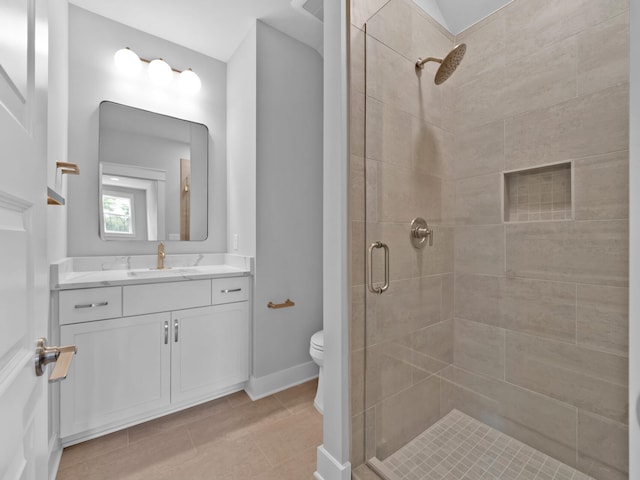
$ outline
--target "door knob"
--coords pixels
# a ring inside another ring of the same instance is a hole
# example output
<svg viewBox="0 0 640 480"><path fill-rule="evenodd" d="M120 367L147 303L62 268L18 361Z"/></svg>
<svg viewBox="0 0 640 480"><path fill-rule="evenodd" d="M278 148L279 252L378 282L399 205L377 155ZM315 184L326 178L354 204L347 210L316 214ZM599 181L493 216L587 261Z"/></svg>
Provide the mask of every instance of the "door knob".
<svg viewBox="0 0 640 480"><path fill-rule="evenodd" d="M35 370L37 376L42 376L46 367L49 363L57 363L49 379L50 383L61 380L66 379L73 357L77 353L77 349L75 345L60 347L49 347L45 338L40 338L37 342L35 362Z"/></svg>

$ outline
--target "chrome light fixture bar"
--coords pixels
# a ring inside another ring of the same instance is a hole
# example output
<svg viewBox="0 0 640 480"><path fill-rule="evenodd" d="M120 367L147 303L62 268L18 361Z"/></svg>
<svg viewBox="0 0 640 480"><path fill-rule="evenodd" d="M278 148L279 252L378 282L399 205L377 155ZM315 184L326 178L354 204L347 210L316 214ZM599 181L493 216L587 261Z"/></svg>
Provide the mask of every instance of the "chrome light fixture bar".
<svg viewBox="0 0 640 480"><path fill-rule="evenodd" d="M114 56L114 62L117 68L122 72L130 76L134 76L139 73L143 62L148 64L148 75L152 82L160 86L167 86L172 83L174 72L179 74L177 80L179 88L184 92L193 94L198 92L201 87L201 81L197 74L190 68L185 70L179 70L172 67L162 58L148 59L139 56L132 50L128 46L117 51Z"/></svg>

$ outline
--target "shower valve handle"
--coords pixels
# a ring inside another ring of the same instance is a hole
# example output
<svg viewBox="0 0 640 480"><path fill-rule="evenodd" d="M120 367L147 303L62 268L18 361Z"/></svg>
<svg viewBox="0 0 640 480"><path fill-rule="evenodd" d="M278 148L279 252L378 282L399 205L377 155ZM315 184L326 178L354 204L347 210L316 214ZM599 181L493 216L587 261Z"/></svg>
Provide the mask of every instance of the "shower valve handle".
<svg viewBox="0 0 640 480"><path fill-rule="evenodd" d="M415 248L424 248L426 245L427 237L429 246L433 246L433 241L434 233L432 229L429 229L426 220L420 217L417 217L412 221L411 226L411 239L412 243Z"/></svg>

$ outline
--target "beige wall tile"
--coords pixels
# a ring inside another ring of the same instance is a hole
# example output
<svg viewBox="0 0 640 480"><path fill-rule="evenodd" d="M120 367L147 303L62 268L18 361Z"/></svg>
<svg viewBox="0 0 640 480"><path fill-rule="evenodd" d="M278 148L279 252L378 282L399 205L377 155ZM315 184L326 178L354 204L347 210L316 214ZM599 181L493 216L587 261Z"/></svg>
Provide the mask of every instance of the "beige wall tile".
<svg viewBox="0 0 640 480"><path fill-rule="evenodd" d="M350 271L352 285L365 285L365 259L366 255L365 236L365 226L364 222L351 222L351 273Z"/></svg>
<svg viewBox="0 0 640 480"><path fill-rule="evenodd" d="M455 288L454 275L453 273L442 275L442 305L441 318L443 321L453 319L454 315Z"/></svg>
<svg viewBox="0 0 640 480"><path fill-rule="evenodd" d="M575 97L577 86L577 43L575 38L570 38L562 42L540 50L528 56L518 57L507 63L504 71L505 79L501 93L504 105L503 112L506 117L541 108L549 107L555 104Z"/></svg>
<svg viewBox="0 0 640 480"><path fill-rule="evenodd" d="M442 129L430 123L421 120L414 117L412 121L411 167L416 170L442 177L452 178L454 174L453 153L455 142L453 134Z"/></svg>
<svg viewBox="0 0 640 480"><path fill-rule="evenodd" d="M437 225L428 225L434 232L434 244L421 249L414 248L409 238L410 222L404 223L391 223L367 224L367 245L376 241L381 241L387 244L390 250L390 274L392 280L406 279L452 272L453 268L453 227L449 227ZM382 281L384 267L382 262L384 256L376 253L374 257L374 280Z"/></svg>
<svg viewBox="0 0 640 480"><path fill-rule="evenodd" d="M611 19L584 31L577 36L579 48L578 53L578 94L582 95L601 90L614 85L627 82L629 78L629 16L627 11Z"/></svg>
<svg viewBox="0 0 640 480"><path fill-rule="evenodd" d="M502 224L502 191L501 193L502 180L500 174L492 174L461 179L456 182L456 202L455 217L457 224Z"/></svg>
<svg viewBox="0 0 640 480"><path fill-rule="evenodd" d="M357 27L360 28L381 8L390 0L351 0L350 4L351 6L351 23Z"/></svg>
<svg viewBox="0 0 640 480"><path fill-rule="evenodd" d="M378 162L373 160L365 159L365 217L367 222L373 223L378 221Z"/></svg>
<svg viewBox="0 0 640 480"><path fill-rule="evenodd" d="M576 290L573 284L550 282L526 279L504 278L502 282L502 297L500 301L502 326L507 329L529 333L574 343L576 332Z"/></svg>
<svg viewBox="0 0 640 480"><path fill-rule="evenodd" d="M550 222L506 225L506 236L507 274L511 276L537 278L593 284L602 284L625 287L628 283L628 226L626 221L603 221L601 222Z"/></svg>
<svg viewBox="0 0 640 480"><path fill-rule="evenodd" d="M415 62L420 58L434 57L439 58L443 58L450 51L453 46L453 36L436 21L413 2L409 0L412 5L411 32L411 49L409 53L409 58ZM438 66L434 62L429 62L425 67L425 77L433 78ZM438 89L441 87L434 87Z"/></svg>
<svg viewBox="0 0 640 480"><path fill-rule="evenodd" d="M365 94L365 33L360 29L352 25L350 29L350 79L351 93Z"/></svg>
<svg viewBox="0 0 640 480"><path fill-rule="evenodd" d="M411 385L413 369L411 349L402 342L392 340L367 347L366 351L365 372L365 408L371 407L379 403L384 399Z"/></svg>
<svg viewBox="0 0 640 480"><path fill-rule="evenodd" d="M349 183L350 187L349 192L349 212L351 221L364 222L365 220L365 171L364 167L365 163L363 157L351 156L350 159L350 172Z"/></svg>
<svg viewBox="0 0 640 480"><path fill-rule="evenodd" d="M391 0L379 10L371 17L367 23L367 34L407 58L411 58L412 28L412 13L413 5L406 0Z"/></svg>
<svg viewBox="0 0 640 480"><path fill-rule="evenodd" d="M505 8L506 17L506 43L509 47L507 53L509 59L518 58L532 53L547 46L566 39L591 26L596 25L612 17L624 12L628 7L627 0L601 0L594 2L587 0L578 0L567 2L557 2L553 0L541 0L534 2L526 0L516 0Z"/></svg>
<svg viewBox="0 0 640 480"><path fill-rule="evenodd" d="M411 168L412 146L412 115L372 98L367 98L366 149L367 158L374 159L389 165L397 165L406 169Z"/></svg>
<svg viewBox="0 0 640 480"><path fill-rule="evenodd" d="M352 351L364 348L365 344L364 340L365 336L365 305L366 287L363 285L351 288L351 304L350 327L350 345Z"/></svg>
<svg viewBox="0 0 640 480"><path fill-rule="evenodd" d="M506 366L506 380L517 385L536 391L594 413L599 414L620 422L626 422L628 414L627 383L628 367L626 358L568 344L515 333L507 331Z"/></svg>
<svg viewBox="0 0 640 480"><path fill-rule="evenodd" d="M350 440L351 444L350 453L350 461L353 469L355 469L366 462L365 453L365 412L352 416L351 421L351 435Z"/></svg>
<svg viewBox="0 0 640 480"><path fill-rule="evenodd" d="M504 121L500 120L495 122L467 129L457 128L455 135L455 173L457 178L461 178L500 172L504 169Z"/></svg>
<svg viewBox="0 0 640 480"><path fill-rule="evenodd" d="M518 278L511 278L466 274L457 274L456 279L456 317L501 327L512 330L575 343L576 333L576 288L574 284L543 281Z"/></svg>
<svg viewBox="0 0 640 480"><path fill-rule="evenodd" d="M376 419L375 423L376 439L376 454L379 459L384 459L434 423L440 418L440 379L436 376L432 376L427 379L400 392L393 396L386 399L380 406L376 407Z"/></svg>
<svg viewBox="0 0 640 480"><path fill-rule="evenodd" d="M581 159L574 162L575 170L574 188L575 192L575 218L579 220L621 219L628 218L629 206L629 151L622 151L609 154Z"/></svg>
<svg viewBox="0 0 640 480"><path fill-rule="evenodd" d="M411 345L413 350L448 364L453 362L453 337L454 331L453 324L453 320L446 320L446 321L418 330L411 335Z"/></svg>
<svg viewBox="0 0 640 480"><path fill-rule="evenodd" d="M629 290L624 288L590 285L578 285L577 293L578 297L577 322L578 336L578 344L626 356L628 352L629 318L628 311Z"/></svg>
<svg viewBox="0 0 640 480"><path fill-rule="evenodd" d="M429 73L425 68L424 75L416 73L415 60L410 60L394 51L374 38L368 36L367 43L367 94L372 97L384 103L389 104L424 120L437 125L442 117L443 105L442 93L435 86Z"/></svg>
<svg viewBox="0 0 640 480"><path fill-rule="evenodd" d="M518 387L502 381L480 376L455 367L449 367L441 372L443 399L445 394L453 395L453 401L449 406L460 410L569 465L575 465L576 433L576 409L545 396Z"/></svg>
<svg viewBox="0 0 640 480"><path fill-rule="evenodd" d="M352 92L350 96L350 152L352 156L356 156L363 157L365 153L364 151L365 133L364 129L365 127L365 97L363 93Z"/></svg>
<svg viewBox="0 0 640 480"><path fill-rule="evenodd" d="M580 97L546 108L507 119L505 130L505 152L506 166L507 170L529 167L549 163L628 149L628 84L624 84L589 95Z"/></svg>
<svg viewBox="0 0 640 480"><path fill-rule="evenodd" d="M441 321L441 276L432 276L398 281L392 281L388 290L382 295L367 293L367 315L366 319L367 325L366 333L367 337L367 346L393 339L397 339L415 331Z"/></svg>
<svg viewBox="0 0 640 480"><path fill-rule="evenodd" d="M455 124L457 128L467 129L500 120L504 118L504 109L503 90L505 86L505 65L497 65L494 69L489 70L471 79L462 85L455 87L454 107L455 113Z"/></svg>
<svg viewBox="0 0 640 480"><path fill-rule="evenodd" d="M616 422L579 410L578 417L578 468L597 479L618 480L625 480L629 478L628 473L629 450L628 443L628 428Z"/></svg>
<svg viewBox="0 0 640 480"><path fill-rule="evenodd" d="M454 261L456 273L473 273L497 275L504 275L505 268L504 227L500 224L490 226L460 226L455 228L455 252Z"/></svg>
<svg viewBox="0 0 640 480"><path fill-rule="evenodd" d="M481 374L497 378L504 379L505 366L504 362L505 342L505 333L503 329L488 325L455 318L454 334L454 365Z"/></svg>
<svg viewBox="0 0 640 480"><path fill-rule="evenodd" d="M455 43L467 43L467 49L464 60L458 68L455 75L452 79L453 83L458 86L483 73L501 68L504 64L505 34L505 16L503 11L498 11L456 36Z"/></svg>
<svg viewBox="0 0 640 480"><path fill-rule="evenodd" d="M442 179L425 173L417 172L379 163L377 171L377 213L379 222L410 222L414 216L419 215L436 223L441 220L441 203Z"/></svg>
<svg viewBox="0 0 640 480"><path fill-rule="evenodd" d="M351 414L355 415L363 412L365 408L365 382L369 380L365 376L365 361L366 357L364 348L357 350L352 350L350 357L350 398Z"/></svg>

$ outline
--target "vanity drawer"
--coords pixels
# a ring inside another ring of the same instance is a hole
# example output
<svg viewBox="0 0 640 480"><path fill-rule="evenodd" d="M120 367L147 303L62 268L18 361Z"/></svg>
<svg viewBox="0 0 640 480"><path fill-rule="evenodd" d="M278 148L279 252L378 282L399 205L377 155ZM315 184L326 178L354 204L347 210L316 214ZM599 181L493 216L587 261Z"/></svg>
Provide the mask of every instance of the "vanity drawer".
<svg viewBox="0 0 640 480"><path fill-rule="evenodd" d="M213 305L245 301L249 299L249 277L230 277L228 278L220 278L212 280L212 301Z"/></svg>
<svg viewBox="0 0 640 480"><path fill-rule="evenodd" d="M193 280L187 281L123 286L123 316L128 316L184 309L211 305L211 280Z"/></svg>
<svg viewBox="0 0 640 480"><path fill-rule="evenodd" d="M122 291L121 287L103 287L96 288L73 290L67 290L59 292L59 317L60 325L64 325L119 317L122 316Z"/></svg>

